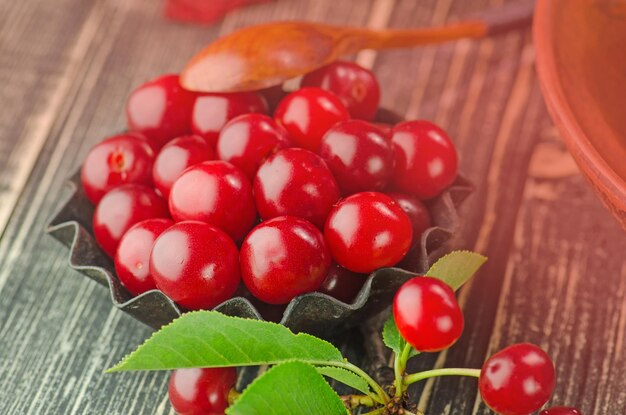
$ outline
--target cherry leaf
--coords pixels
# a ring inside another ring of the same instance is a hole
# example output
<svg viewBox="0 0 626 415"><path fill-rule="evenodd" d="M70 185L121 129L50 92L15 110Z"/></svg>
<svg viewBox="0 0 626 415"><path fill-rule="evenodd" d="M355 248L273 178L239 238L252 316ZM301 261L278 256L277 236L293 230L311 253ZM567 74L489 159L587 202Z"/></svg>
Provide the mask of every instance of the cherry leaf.
<svg viewBox="0 0 626 415"><path fill-rule="evenodd" d="M288 415L295 414L318 415L347 415L348 411L339 397L314 367L306 363L293 361L284 363L274 366L250 384L237 400L225 412L229 415Z"/></svg>
<svg viewBox="0 0 626 415"><path fill-rule="evenodd" d="M264 321L227 316L213 311L195 311L183 315L157 332L142 345L107 372L135 370L167 370L180 368L270 365L292 360L323 364L327 362L343 362L344 358L339 350L326 341L304 333L295 334L284 326Z"/></svg>

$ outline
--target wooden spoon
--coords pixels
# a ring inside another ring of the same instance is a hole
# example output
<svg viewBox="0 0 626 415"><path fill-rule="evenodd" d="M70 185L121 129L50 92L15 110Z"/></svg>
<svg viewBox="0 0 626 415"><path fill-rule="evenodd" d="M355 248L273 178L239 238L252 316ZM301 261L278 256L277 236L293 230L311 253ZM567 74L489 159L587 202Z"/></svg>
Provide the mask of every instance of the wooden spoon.
<svg viewBox="0 0 626 415"><path fill-rule="evenodd" d="M481 38L525 25L531 22L534 1L522 1L489 11L474 19L431 28L400 30L374 30L359 28L335 26L298 21L278 22L247 27L215 41L190 60L181 74L181 83L186 89L204 92L231 92L262 89L277 85L297 76L307 73L346 55L354 54L363 49L379 49L400 48L439 43L462 38Z"/></svg>

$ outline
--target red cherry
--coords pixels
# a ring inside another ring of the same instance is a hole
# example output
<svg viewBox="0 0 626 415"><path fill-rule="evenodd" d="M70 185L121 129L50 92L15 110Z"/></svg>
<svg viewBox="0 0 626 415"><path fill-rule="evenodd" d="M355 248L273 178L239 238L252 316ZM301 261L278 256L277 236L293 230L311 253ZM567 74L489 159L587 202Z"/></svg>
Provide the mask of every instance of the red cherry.
<svg viewBox="0 0 626 415"><path fill-rule="evenodd" d="M380 129L384 134L385 138L390 139L391 134L393 127L391 124L381 122L377 122L373 124Z"/></svg>
<svg viewBox="0 0 626 415"><path fill-rule="evenodd" d="M295 217L283 216L262 223L251 231L242 244L240 258L242 278L246 286L253 295L261 300L271 304L283 304L287 303L297 296L308 292L316 291L322 283L330 267L331 259L322 234L311 222Z"/></svg>
<svg viewBox="0 0 626 415"><path fill-rule="evenodd" d="M214 149L220 131L228 121L240 115L248 113L268 113L267 104L262 96L254 92L239 92L241 93L219 94L205 94L199 95L193 108L192 121L192 131L196 134L202 136Z"/></svg>
<svg viewBox="0 0 626 415"><path fill-rule="evenodd" d="M128 229L140 221L153 218L169 218L166 202L150 188L143 185L133 184L126 184L109 191L100 201L95 210L93 218L93 230L96 241L109 256L113 257L121 239Z"/></svg>
<svg viewBox="0 0 626 415"><path fill-rule="evenodd" d="M320 286L319 292L324 293L341 301L348 304L352 303L354 299L366 281L367 275L354 273L336 264L333 264L330 269L321 287Z"/></svg>
<svg viewBox="0 0 626 415"><path fill-rule="evenodd" d="M431 227L432 223L430 214L428 209L423 202L413 195L398 193L387 193L387 195L393 199L403 210L408 216L411 221L413 230L413 240L418 241L425 230Z"/></svg>
<svg viewBox="0 0 626 415"><path fill-rule="evenodd" d="M252 113L239 116L228 122L221 131L217 143L217 154L220 159L231 163L242 170L252 181L261 163L270 155L283 148L291 146L291 140L286 131L271 118L265 115Z"/></svg>
<svg viewBox="0 0 626 415"><path fill-rule="evenodd" d="M125 233L120 242L114 260L116 273L121 283L134 295L138 295L142 293L157 288L149 271L149 260L151 251L155 240L161 233L175 223L169 219L148 219L138 223L133 226Z"/></svg>
<svg viewBox="0 0 626 415"><path fill-rule="evenodd" d="M288 93L283 89L283 85L276 85L278 86L271 87L257 91L264 97L268 105L270 115L274 112L279 103Z"/></svg>
<svg viewBox="0 0 626 415"><path fill-rule="evenodd" d="M379 268L394 265L404 257L410 246L412 235L412 231L410 219L397 203L384 194L373 192L362 192L348 197L337 204L330 213L325 225L324 234L329 247L335 261L345 268L358 273L369 273Z"/></svg>
<svg viewBox="0 0 626 415"><path fill-rule="evenodd" d="M235 386L237 375L235 368L227 367L225 368L200 368L178 369L173 371L169 383L169 399L176 413L180 415L222 415L228 406L228 399L229 391Z"/></svg>
<svg viewBox="0 0 626 415"><path fill-rule="evenodd" d="M399 331L403 338L417 350L423 352L434 352L446 349L456 342L462 333L464 325L464 318L453 291L450 287L438 279L429 277L416 277L407 281L400 287L395 296L393 306L394 318Z"/></svg>
<svg viewBox="0 0 626 415"><path fill-rule="evenodd" d="M215 153L209 145L203 138L193 135L188 135L176 138L170 141L164 146L156 157L152 172L152 175L155 186L163 196L164 198L168 198L172 186L175 181L181 174L185 170L189 167L202 162L215 159Z"/></svg>
<svg viewBox="0 0 626 415"><path fill-rule="evenodd" d="M366 120L373 120L377 111L380 97L380 88L377 80L374 74L370 71L352 62L344 61L336 61L305 75L301 82L301 86L306 87L320 87L333 93L339 97L350 113L351 117Z"/></svg>
<svg viewBox="0 0 626 415"><path fill-rule="evenodd" d="M191 116L196 94L181 87L179 83L179 77L175 74L167 74L152 80L142 85L133 91L129 97L126 107L126 112L129 129L140 132L148 138L154 148L158 150L168 141L175 137L191 133Z"/></svg>
<svg viewBox="0 0 626 415"><path fill-rule="evenodd" d="M172 216L176 221L195 220L205 222L223 230L237 241L241 240L254 225L256 218L256 210L254 204L254 199L250 182L243 172L229 163L222 161L207 161L188 168L174 183L169 194L169 206Z"/></svg>
<svg viewBox="0 0 626 415"><path fill-rule="evenodd" d="M297 146L316 152L323 136L335 124L342 121L346 121L349 117L348 111L338 98L331 93L320 88L303 88L286 96L279 104L274 114L277 122L285 128Z"/></svg>
<svg viewBox="0 0 626 415"><path fill-rule="evenodd" d="M395 163L393 184L400 191L414 194L421 199L429 199L436 196L453 183L457 175L457 153L454 145L445 132L437 126L427 121L411 121L398 124L393 128L391 139L395 155Z"/></svg>
<svg viewBox="0 0 626 415"><path fill-rule="evenodd" d="M413 230L413 236L411 246L406 256L397 266L410 271L418 270L420 258L421 240L423 232L432 226L431 218L428 208L416 196L402 193L388 193L386 194L396 201L409 217L411 221Z"/></svg>
<svg viewBox="0 0 626 415"><path fill-rule="evenodd" d="M265 321L269 321L277 323L281 321L288 304L271 304L264 302L252 295L245 285L241 283L238 289L234 296L238 297L242 297L248 300L254 307Z"/></svg>
<svg viewBox="0 0 626 415"><path fill-rule="evenodd" d="M548 355L540 348L531 344L524 343L510 346L489 357L483 366L479 380L479 389L484 402L493 410L502 415L527 415L537 410L548 401L553 392L555 384L555 371L554 366Z"/></svg>
<svg viewBox="0 0 626 415"><path fill-rule="evenodd" d="M127 133L108 138L92 147L84 161L81 170L81 182L86 195L92 203L97 204L107 191L126 183L151 184L151 171L154 159L154 153L144 136L136 133Z"/></svg>
<svg viewBox="0 0 626 415"><path fill-rule="evenodd" d="M237 247L229 236L219 229L205 223L193 221L178 222L162 233L155 242L150 257L150 270L157 287L177 303L189 309L211 309L230 298L238 287L240 277Z"/></svg>
<svg viewBox="0 0 626 415"><path fill-rule="evenodd" d="M303 149L289 148L280 151L269 158L260 166L254 181L254 191L257 208L262 219L266 220L274 217L287 215L300 217L310 221L319 227L322 228L329 212L340 196L338 187L332 174L322 159L314 153Z"/></svg>
<svg viewBox="0 0 626 415"><path fill-rule="evenodd" d="M323 138L320 146L319 153L333 173L343 194L348 194L369 190L383 190L386 186L392 173L394 160L391 145L382 132L375 126L366 122L358 120L352 120L336 124L330 129Z"/></svg>
<svg viewBox="0 0 626 415"><path fill-rule="evenodd" d="M582 415L582 414L578 409L571 407L551 407L553 408L546 409L542 411L541 411L539 415Z"/></svg>

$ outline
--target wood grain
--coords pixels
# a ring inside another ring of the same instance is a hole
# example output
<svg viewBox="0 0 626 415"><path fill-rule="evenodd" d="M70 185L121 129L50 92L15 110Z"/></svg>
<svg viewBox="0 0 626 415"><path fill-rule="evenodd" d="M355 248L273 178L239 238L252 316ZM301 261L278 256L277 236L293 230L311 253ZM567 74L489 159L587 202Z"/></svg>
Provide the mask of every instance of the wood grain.
<svg viewBox="0 0 626 415"><path fill-rule="evenodd" d="M20 2L0 2L0 96L6 104L0 115L0 231L0 340L0 414L162 414L171 413L166 397L167 373L102 374L103 370L143 341L151 331L112 307L107 291L66 267L66 250L41 231L64 194L64 183L93 143L124 128L123 105L130 88L161 73L179 70L184 62L211 39L251 23L298 18L322 22L402 28L444 23L503 2L495 0L382 0L343 2L330 0L276 1L232 12L221 23L203 28L164 21L156 4L139 0L60 0L49 4L28 0ZM534 71L534 54L529 31L518 31L478 42L463 41L436 47L361 54L358 60L374 68L383 86L382 104L410 117L433 119L450 132L460 149L462 170L477 184L477 191L461 211L466 224L455 243L484 252L491 261L461 294L467 328L459 343L444 354L417 358L413 366L479 367L490 353L513 342L530 341L543 346L557 361L559 380L553 402L580 406L585 415L626 414L626 268L623 261L626 238L579 173L562 146L545 110ZM476 393L475 380L449 378L420 385L413 392L427 414L489 414Z"/></svg>

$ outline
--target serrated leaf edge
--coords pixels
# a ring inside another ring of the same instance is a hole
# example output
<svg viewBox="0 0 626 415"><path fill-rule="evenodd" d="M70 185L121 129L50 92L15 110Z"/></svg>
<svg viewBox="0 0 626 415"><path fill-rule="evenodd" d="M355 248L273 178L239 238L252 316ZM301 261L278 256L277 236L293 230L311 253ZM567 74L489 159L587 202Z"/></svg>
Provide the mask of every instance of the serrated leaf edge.
<svg viewBox="0 0 626 415"><path fill-rule="evenodd" d="M338 356L342 356L342 360L334 360L331 362L343 362L345 359L339 350L331 343L323 339L304 333L295 333L286 326L276 323L267 321L250 319L236 316L231 316L215 311L201 310L187 312L155 332L133 351L127 354L115 365L104 372L107 373L113 373L125 371L156 370L171 370L178 369L178 367L155 369L124 369L123 366L141 349L155 337L164 330L177 323L181 319L194 315L201 314L218 314L233 320L256 321L262 324L276 326L289 332L296 337L305 338L312 338L330 347L336 351ZM307 360L299 359L287 359L274 362L270 361L257 364L264 365L264 364L273 365L289 361L309 362ZM249 366L255 366L247 364L248 365L218 366L210 366L213 367L226 367ZM183 368L189 368L187 366Z"/></svg>
<svg viewBox="0 0 626 415"><path fill-rule="evenodd" d="M236 415L231 412L231 407L233 406L240 400L246 396L245 395L253 392L249 392L251 387L268 374L280 366L287 364L294 363L298 363L303 364L309 366L315 370L320 376L323 382L328 384L321 374L318 372L316 367L304 361L296 360L292 360L283 361L271 367L260 376L256 377L244 390L230 406L226 409L225 414L228 415ZM342 400L337 393L328 385L328 387L339 400ZM348 414L347 409L346 410L346 414Z"/></svg>
<svg viewBox="0 0 626 415"><path fill-rule="evenodd" d="M391 341L388 337L386 328L389 324L393 324L396 328L397 331L397 326L395 325L395 321L393 313L393 311L385 322L383 326L382 334L383 342L387 347L396 353L400 353L402 347L399 347L397 351L394 347L390 346ZM398 330L398 338L399 336L401 342L405 342L404 338L402 336Z"/></svg>

